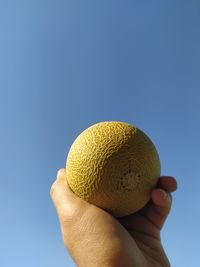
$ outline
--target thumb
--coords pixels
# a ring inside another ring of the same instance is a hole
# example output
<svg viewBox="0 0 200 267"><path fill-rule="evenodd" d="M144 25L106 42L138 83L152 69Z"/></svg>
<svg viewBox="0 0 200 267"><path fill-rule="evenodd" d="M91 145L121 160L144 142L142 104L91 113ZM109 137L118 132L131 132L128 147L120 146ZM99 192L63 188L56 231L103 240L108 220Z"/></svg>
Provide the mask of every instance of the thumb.
<svg viewBox="0 0 200 267"><path fill-rule="evenodd" d="M67 182L65 169L64 168L59 170L57 174L57 178L53 184L51 188L50 193L51 197L57 211L58 215L60 221L66 220L77 216L77 212L79 215L80 211L82 214L84 211L90 204L80 198L73 193L69 186Z"/></svg>

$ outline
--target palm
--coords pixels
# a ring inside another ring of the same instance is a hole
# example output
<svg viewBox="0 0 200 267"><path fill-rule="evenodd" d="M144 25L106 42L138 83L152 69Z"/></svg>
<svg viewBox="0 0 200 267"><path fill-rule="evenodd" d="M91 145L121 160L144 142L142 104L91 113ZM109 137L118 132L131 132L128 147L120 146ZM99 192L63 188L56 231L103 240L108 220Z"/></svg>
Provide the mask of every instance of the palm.
<svg viewBox="0 0 200 267"><path fill-rule="evenodd" d="M143 213L137 213L122 219L121 218L121 223L124 227L129 233L133 240L134 240L133 249L138 249L136 250L141 252L140 253L141 258L145 259L146 261L147 266L153 266L151 267L162 266L169 266L168 261L163 249L162 246L160 239L160 231L154 223L154 222L150 221L147 214L145 212Z"/></svg>
<svg viewBox="0 0 200 267"><path fill-rule="evenodd" d="M129 266L128 264L131 263L130 266L146 267L160 267L169 266L168 261L161 244L160 237L160 231L154 223L150 221L146 213L147 209L129 216L116 220L112 216L99 209L98 212L95 206L95 211L90 213L90 216L92 216L94 221L96 221L95 225L95 229L101 229L101 237L107 236L108 238L107 242L112 244L114 252L115 250L115 243L117 238L120 245L121 250L120 259L126 259L126 265L118 265L121 266Z"/></svg>
<svg viewBox="0 0 200 267"><path fill-rule="evenodd" d="M109 235L110 241L112 238L112 231L113 233L113 240L117 237L120 243L121 243L122 253L121 257L127 259L130 255L130 262L134 262L133 266L142 266L153 267L169 266L169 263L162 246L160 238L160 231L169 212L171 202L169 196L166 198L162 189L156 189L152 194L152 198L148 205L144 208L138 212L133 214L116 220L111 216L103 211L99 209L98 213L95 207L95 214L93 218L97 215L98 219L96 220L97 224L97 228L99 227L103 230L105 235ZM159 186L169 192L175 191L176 187L176 181L168 177L166 179L162 178L162 182ZM103 220L99 220L100 217Z"/></svg>

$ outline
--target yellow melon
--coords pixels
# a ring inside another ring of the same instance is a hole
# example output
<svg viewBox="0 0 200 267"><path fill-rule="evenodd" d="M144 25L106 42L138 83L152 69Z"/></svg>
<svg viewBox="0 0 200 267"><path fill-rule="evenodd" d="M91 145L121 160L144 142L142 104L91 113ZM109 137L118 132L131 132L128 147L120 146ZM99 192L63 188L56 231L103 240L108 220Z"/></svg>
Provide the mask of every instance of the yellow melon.
<svg viewBox="0 0 200 267"><path fill-rule="evenodd" d="M160 162L158 154L154 145L150 139L142 131L130 124L124 122L110 121L98 123L88 128L79 135L72 145L67 157L66 168L66 177L69 185L73 192L81 198L105 210L111 214L117 217L128 215L137 211L143 207L149 200L152 189L156 186L160 173Z"/></svg>

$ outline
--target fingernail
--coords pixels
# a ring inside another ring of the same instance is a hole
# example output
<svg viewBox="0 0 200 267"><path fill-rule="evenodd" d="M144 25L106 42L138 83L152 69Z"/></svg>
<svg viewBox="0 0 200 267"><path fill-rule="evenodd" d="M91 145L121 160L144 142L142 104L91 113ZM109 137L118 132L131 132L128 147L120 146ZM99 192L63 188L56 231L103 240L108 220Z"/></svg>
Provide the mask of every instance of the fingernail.
<svg viewBox="0 0 200 267"><path fill-rule="evenodd" d="M62 173L64 169L59 169L57 173L57 176L60 176Z"/></svg>
<svg viewBox="0 0 200 267"><path fill-rule="evenodd" d="M168 197L168 193L167 192L163 190L163 194L164 198L167 198Z"/></svg>
<svg viewBox="0 0 200 267"><path fill-rule="evenodd" d="M172 196L169 192L167 195L167 199L170 201L172 201Z"/></svg>

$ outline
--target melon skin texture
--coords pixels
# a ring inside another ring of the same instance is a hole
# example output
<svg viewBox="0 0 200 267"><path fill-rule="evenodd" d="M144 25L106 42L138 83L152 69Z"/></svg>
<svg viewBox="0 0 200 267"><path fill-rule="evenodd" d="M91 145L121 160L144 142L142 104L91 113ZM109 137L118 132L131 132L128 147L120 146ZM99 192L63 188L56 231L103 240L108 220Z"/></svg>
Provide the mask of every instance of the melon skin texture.
<svg viewBox="0 0 200 267"><path fill-rule="evenodd" d="M109 121L98 123L88 128L79 135L74 142L71 147L67 157L66 168L66 178L69 185L72 190L76 195L90 203L95 205L105 210L116 217L122 217L133 213L144 207L150 199L151 191L156 185L160 176L160 162L158 153L154 145L147 135L137 128L125 122Z"/></svg>

